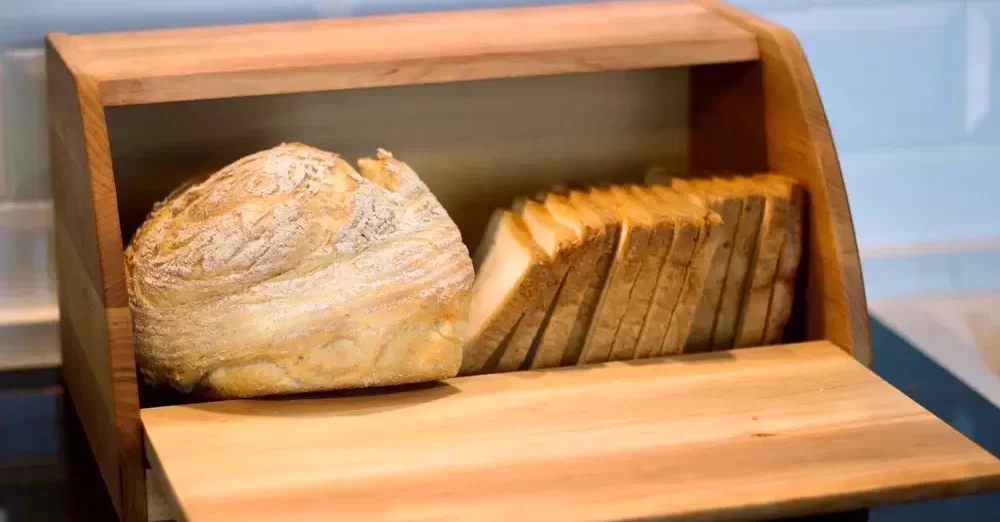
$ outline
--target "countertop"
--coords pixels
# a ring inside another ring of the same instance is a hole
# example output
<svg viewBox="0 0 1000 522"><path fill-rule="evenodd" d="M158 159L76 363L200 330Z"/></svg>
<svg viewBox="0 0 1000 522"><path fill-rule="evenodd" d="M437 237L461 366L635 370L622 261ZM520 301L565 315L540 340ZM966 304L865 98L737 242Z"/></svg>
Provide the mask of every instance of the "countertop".
<svg viewBox="0 0 1000 522"><path fill-rule="evenodd" d="M968 293L912 297L870 301L869 306L870 313L906 341L996 406L1000 408L1000 293Z"/></svg>

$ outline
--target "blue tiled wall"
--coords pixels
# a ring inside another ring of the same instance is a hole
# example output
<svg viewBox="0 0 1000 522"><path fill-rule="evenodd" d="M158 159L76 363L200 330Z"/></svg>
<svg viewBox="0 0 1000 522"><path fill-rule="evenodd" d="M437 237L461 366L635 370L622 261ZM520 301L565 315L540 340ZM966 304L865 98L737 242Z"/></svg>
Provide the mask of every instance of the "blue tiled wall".
<svg viewBox="0 0 1000 522"><path fill-rule="evenodd" d="M907 1L735 0L736 4L787 26L799 37L816 79L837 145L861 248L943 241L972 240L1000 236L1000 213L993 212L993 197L1000 194L1000 115L992 111L1000 91L993 66L1000 58L1000 34L992 35L1000 19L1000 1Z"/></svg>

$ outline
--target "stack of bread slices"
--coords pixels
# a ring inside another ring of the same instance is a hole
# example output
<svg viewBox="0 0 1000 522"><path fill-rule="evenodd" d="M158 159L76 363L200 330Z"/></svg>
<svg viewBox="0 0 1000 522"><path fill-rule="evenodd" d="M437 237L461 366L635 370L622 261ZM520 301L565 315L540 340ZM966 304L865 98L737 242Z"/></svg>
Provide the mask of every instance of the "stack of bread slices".
<svg viewBox="0 0 1000 522"><path fill-rule="evenodd" d="M606 362L778 343L791 313L794 283L802 249L802 214L804 194L792 179L777 175L690 177L651 171L644 185L555 188L550 192L514 201L510 209L496 210L474 257L476 277L471 296L468 339L464 348L462 374L472 374Z"/></svg>

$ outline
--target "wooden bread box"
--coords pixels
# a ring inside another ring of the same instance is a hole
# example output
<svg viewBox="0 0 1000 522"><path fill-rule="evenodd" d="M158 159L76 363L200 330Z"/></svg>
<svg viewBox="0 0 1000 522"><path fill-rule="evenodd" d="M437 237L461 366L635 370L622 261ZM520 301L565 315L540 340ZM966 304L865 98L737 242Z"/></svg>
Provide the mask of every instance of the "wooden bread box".
<svg viewBox="0 0 1000 522"><path fill-rule="evenodd" d="M86 35L51 34L46 46L64 379L111 497L123 522L168 518L186 521L375 519L580 520L649 518L716 520L768 519L1000 489L1000 462L872 374L866 305L853 226L834 145L813 79L799 45L789 31L719 2L698 0L600 3ZM424 385L278 398L166 405L139 390L122 250L151 208L182 183L217 169L239 157L286 141L299 141L355 158L385 146L414 166L460 227L465 243L474 249L492 209L560 181L630 181L654 164L711 172L777 172L800 180L808 192L806 243L786 345L591 366L466 377Z"/></svg>

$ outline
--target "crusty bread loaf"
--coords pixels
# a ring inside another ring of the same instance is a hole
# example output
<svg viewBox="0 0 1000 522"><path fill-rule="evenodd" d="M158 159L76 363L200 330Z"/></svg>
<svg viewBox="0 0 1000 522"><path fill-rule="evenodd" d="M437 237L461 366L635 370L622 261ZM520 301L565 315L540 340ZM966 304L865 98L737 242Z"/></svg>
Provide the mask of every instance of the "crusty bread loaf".
<svg viewBox="0 0 1000 522"><path fill-rule="evenodd" d="M134 320L137 362L142 375L154 384L221 397L239 397L415 382L451 377L458 372L473 271L468 252L454 223L413 171L381 150L375 160L361 160L361 176L337 155L299 144L286 144L242 158L200 183L180 190L156 207L135 235L125 253L130 304Z"/></svg>

